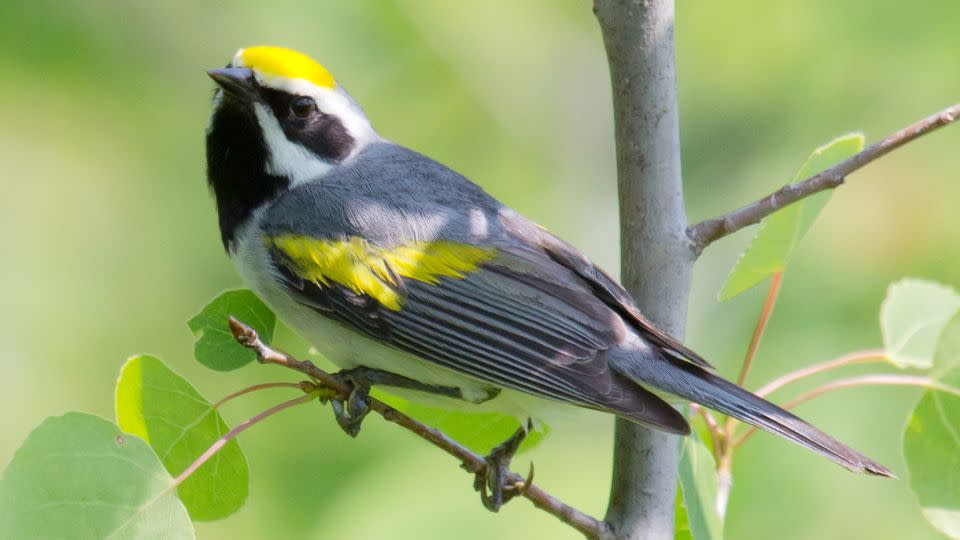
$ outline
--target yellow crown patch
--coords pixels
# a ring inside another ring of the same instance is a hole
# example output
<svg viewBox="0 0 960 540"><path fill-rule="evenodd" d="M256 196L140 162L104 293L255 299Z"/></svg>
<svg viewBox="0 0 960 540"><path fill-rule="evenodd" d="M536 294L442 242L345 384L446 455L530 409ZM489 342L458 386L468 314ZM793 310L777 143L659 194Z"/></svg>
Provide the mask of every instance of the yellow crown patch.
<svg viewBox="0 0 960 540"><path fill-rule="evenodd" d="M234 67L244 67L252 69L268 77L280 77L290 79L302 79L310 82L320 87L333 89L336 85L335 79L322 65L302 53L287 48L270 46L257 46L239 50L233 60Z"/></svg>

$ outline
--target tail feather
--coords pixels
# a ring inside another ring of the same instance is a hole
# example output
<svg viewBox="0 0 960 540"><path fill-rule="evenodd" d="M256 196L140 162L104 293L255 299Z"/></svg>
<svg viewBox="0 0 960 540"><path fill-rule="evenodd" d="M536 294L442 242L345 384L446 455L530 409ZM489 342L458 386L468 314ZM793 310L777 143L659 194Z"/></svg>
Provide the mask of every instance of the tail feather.
<svg viewBox="0 0 960 540"><path fill-rule="evenodd" d="M694 402L728 415L751 425L778 435L825 456L851 471L873 475L896 478L889 469L840 442L786 410L698 366L688 363L675 362L663 357L655 362L646 358L639 362L633 361L626 365L614 365L615 369L641 385L650 386Z"/></svg>

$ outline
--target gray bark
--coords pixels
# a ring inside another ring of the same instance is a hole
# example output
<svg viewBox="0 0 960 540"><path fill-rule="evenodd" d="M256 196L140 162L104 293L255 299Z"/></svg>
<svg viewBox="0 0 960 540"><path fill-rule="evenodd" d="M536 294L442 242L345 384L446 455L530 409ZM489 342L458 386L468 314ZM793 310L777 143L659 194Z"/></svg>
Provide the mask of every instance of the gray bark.
<svg viewBox="0 0 960 540"><path fill-rule="evenodd" d="M594 10L599 21L609 61L613 94L621 228L621 280L643 311L655 323L678 338L682 338L694 256L686 230L680 166L680 152L676 90L673 0L595 0ZM673 539L679 438L617 419L615 434L614 463L610 502L606 516L619 540Z"/></svg>

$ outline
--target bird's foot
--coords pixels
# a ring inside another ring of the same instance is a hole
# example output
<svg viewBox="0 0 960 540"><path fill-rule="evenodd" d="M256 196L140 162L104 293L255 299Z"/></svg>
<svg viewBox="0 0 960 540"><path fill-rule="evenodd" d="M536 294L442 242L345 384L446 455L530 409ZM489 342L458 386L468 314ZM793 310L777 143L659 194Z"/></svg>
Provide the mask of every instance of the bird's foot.
<svg viewBox="0 0 960 540"><path fill-rule="evenodd" d="M457 399L463 399L459 388L433 385L420 382L401 375L377 369L362 366L338 371L334 376L351 386L352 390L347 400L330 399L332 404L337 422L346 433L355 438L359 432L361 423L368 411L368 398L370 389L373 385L386 386L407 389Z"/></svg>
<svg viewBox="0 0 960 540"><path fill-rule="evenodd" d="M480 493L481 501L484 507L492 512L496 512L514 497L520 494L532 483L533 469L532 462L529 474L525 482L511 482L510 463L532 426L532 421L528 420L526 425L521 425L513 435L499 445L493 448L489 455L485 457L486 465L483 469L477 472L474 481L474 489Z"/></svg>
<svg viewBox="0 0 960 540"><path fill-rule="evenodd" d="M372 382L363 367L338 371L334 376L350 386L351 390L346 400L335 398L330 400L336 421L343 431L352 437L356 437L360 431L363 420L369 412L368 398Z"/></svg>

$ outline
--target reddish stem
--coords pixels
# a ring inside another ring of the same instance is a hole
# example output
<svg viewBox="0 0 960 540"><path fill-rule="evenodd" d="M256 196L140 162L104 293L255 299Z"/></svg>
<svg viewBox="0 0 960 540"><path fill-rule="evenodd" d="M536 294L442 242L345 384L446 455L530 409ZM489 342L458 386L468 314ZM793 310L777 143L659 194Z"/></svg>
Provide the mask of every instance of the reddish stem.
<svg viewBox="0 0 960 540"><path fill-rule="evenodd" d="M781 288L783 272L773 273L767 295L765 300L745 356L744 362L737 380L737 383L742 386L752 365L761 340L771 316Z"/></svg>
<svg viewBox="0 0 960 540"><path fill-rule="evenodd" d="M725 451L724 432L711 411L695 403L691 403L691 408L695 413L700 415L704 420L711 438L713 455L717 460Z"/></svg>
<svg viewBox="0 0 960 540"><path fill-rule="evenodd" d="M761 340L769 321L776 303L781 288L783 275L782 271L772 274L770 285L762 309L760 313L737 380L738 384L742 386L745 381L753 362ZM722 472L730 470L732 459L733 446L726 443L732 439L734 433L735 421L732 417L728 417L725 423L722 438L724 442L724 451L718 462L718 471Z"/></svg>
<svg viewBox="0 0 960 540"><path fill-rule="evenodd" d="M283 402L268 409L236 426L216 441L199 457L180 474L174 480L172 486L177 487L193 474L199 468L219 451L231 440L244 431L275 414L292 407L314 400L316 397L313 393Z"/></svg>
<svg viewBox="0 0 960 540"><path fill-rule="evenodd" d="M878 349L853 352L835 359L812 365L784 375L772 381L755 392L758 396L764 397L781 388L793 382L824 372L850 365L875 362L886 361L887 357L885 351Z"/></svg>
<svg viewBox="0 0 960 540"><path fill-rule="evenodd" d="M301 387L299 383L286 382L273 382L271 383L263 383L250 386L230 394L215 403L211 405L211 409L217 409L228 402L243 395L261 390L273 388L289 388L300 389Z"/></svg>
<svg viewBox="0 0 960 540"><path fill-rule="evenodd" d="M932 390L944 392L960 397L960 389L942 383L926 377L882 374L875 374L847 378L830 382L800 395L784 405L783 408L789 410L818 396L834 391L845 388L876 385L906 386L914 386L923 387ZM736 448L743 444L757 431L756 427L751 427L734 441L731 447Z"/></svg>

